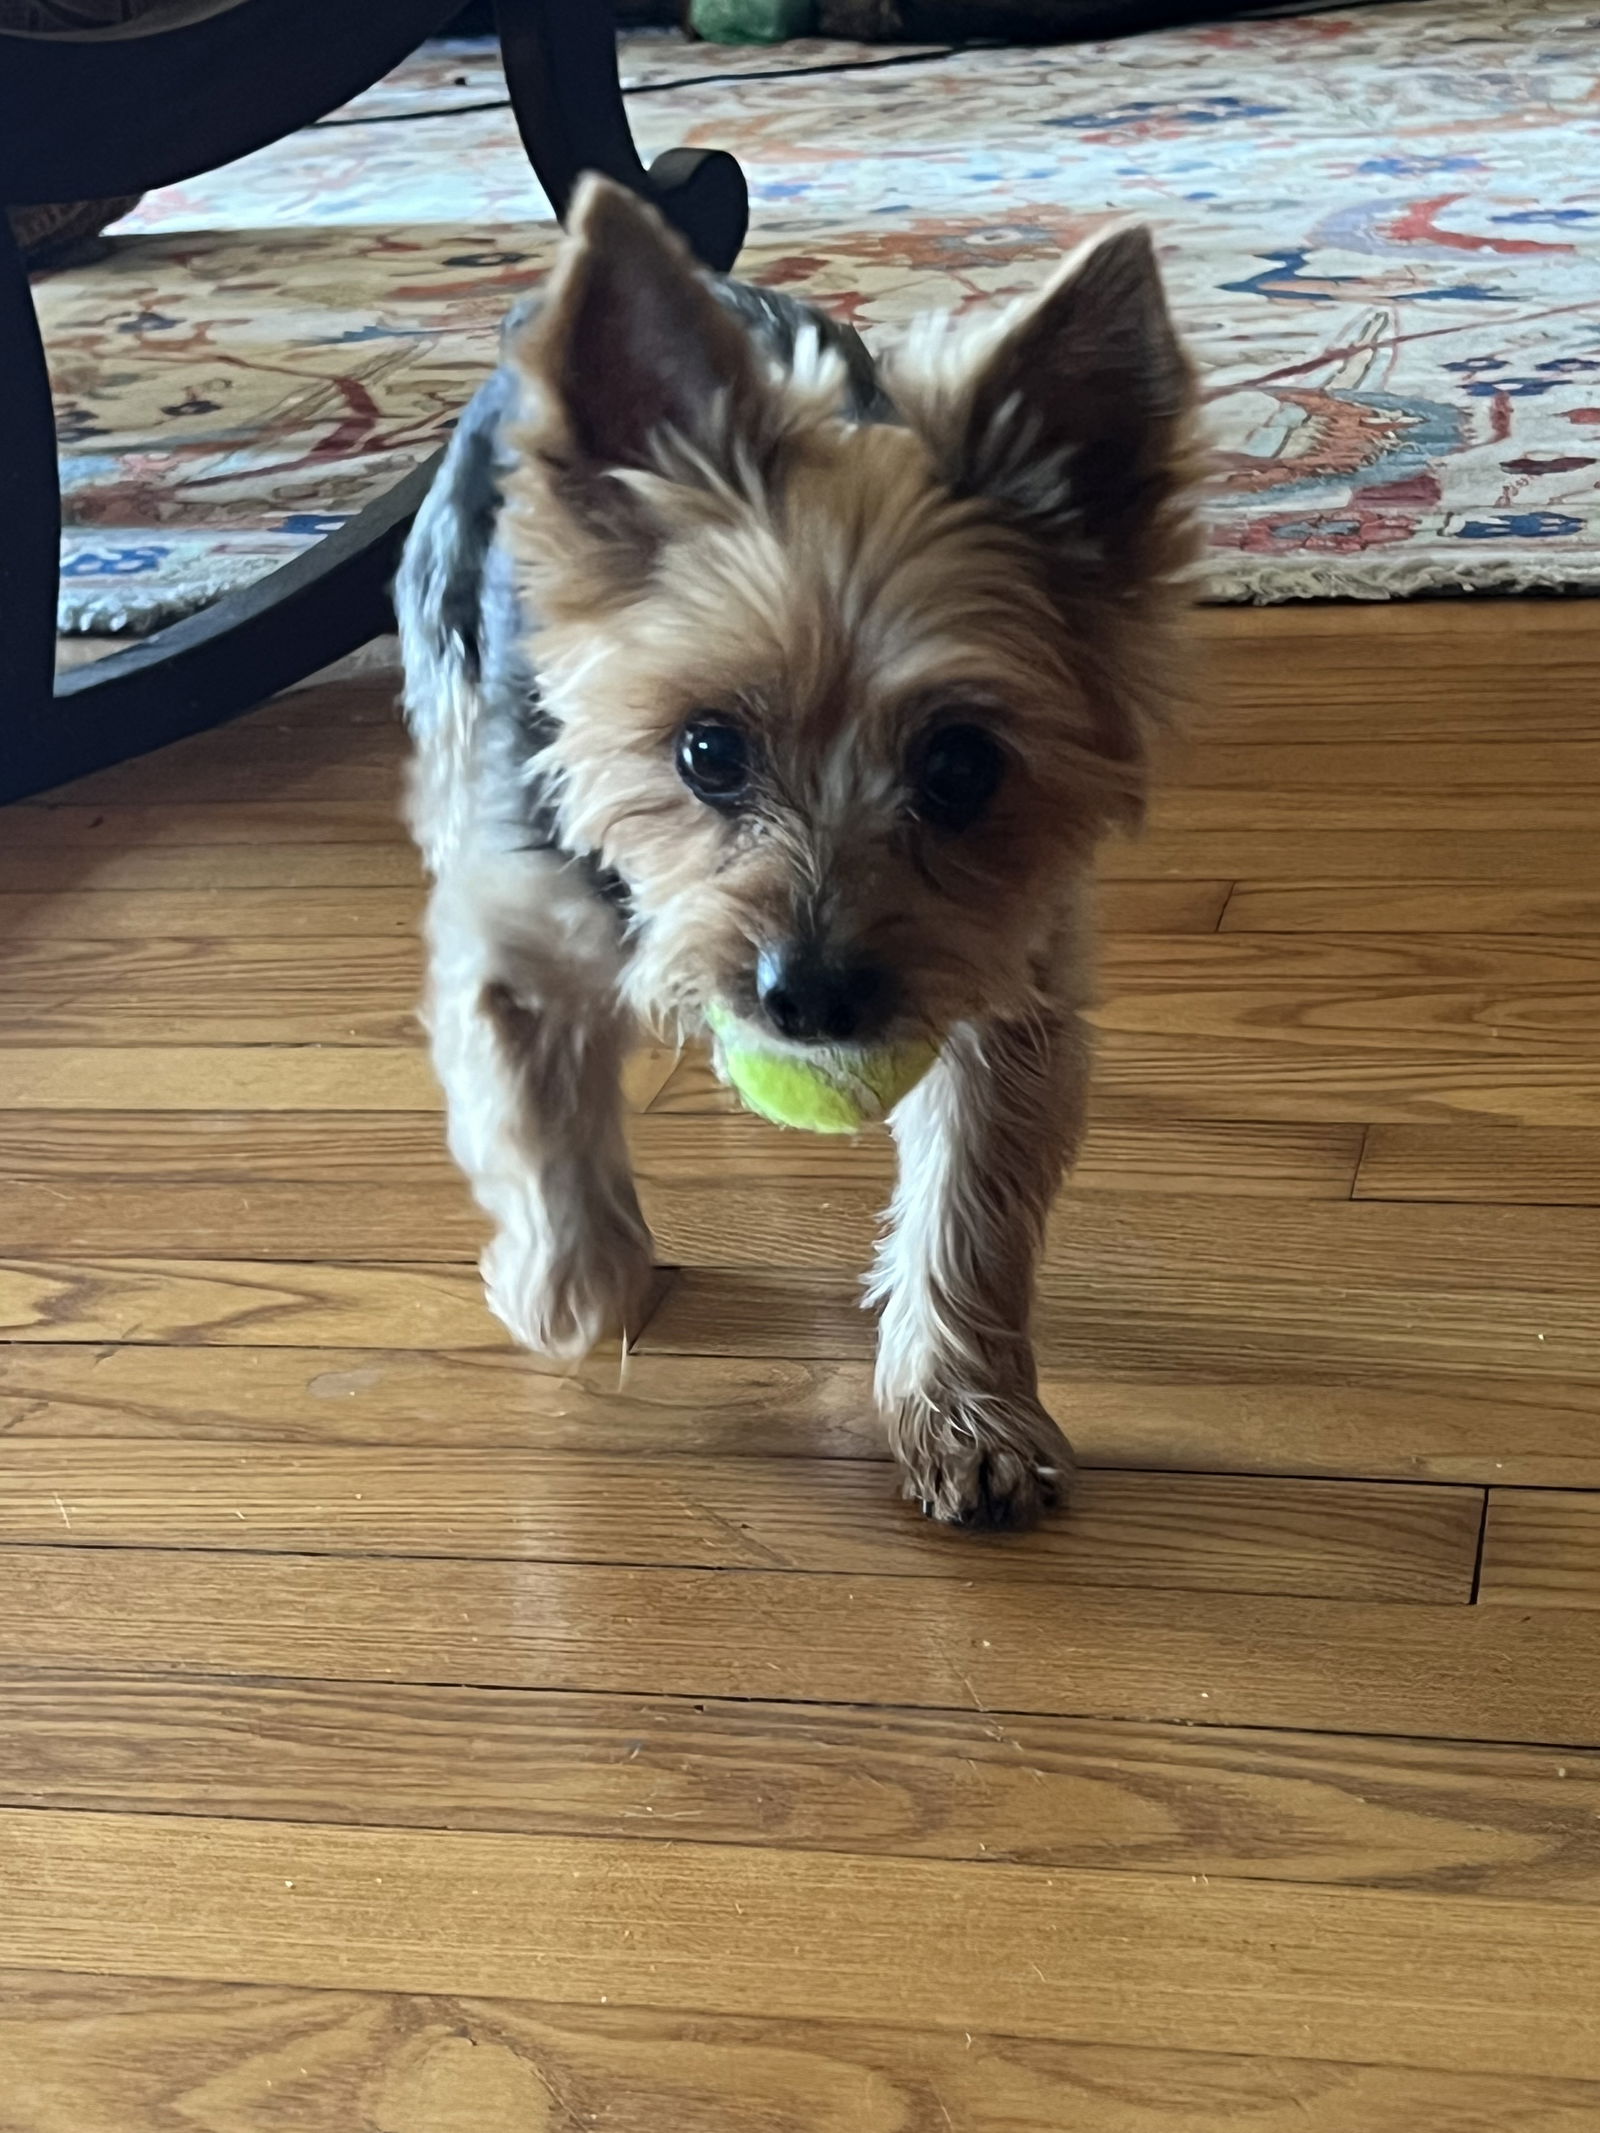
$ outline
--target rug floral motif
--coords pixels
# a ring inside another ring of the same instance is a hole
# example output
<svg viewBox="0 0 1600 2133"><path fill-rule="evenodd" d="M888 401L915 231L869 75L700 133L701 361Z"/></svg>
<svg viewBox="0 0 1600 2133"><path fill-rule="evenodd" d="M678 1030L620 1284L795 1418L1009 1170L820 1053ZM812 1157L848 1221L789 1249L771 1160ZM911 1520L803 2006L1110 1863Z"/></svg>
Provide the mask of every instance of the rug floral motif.
<svg viewBox="0 0 1600 2133"><path fill-rule="evenodd" d="M1570 0L1404 0L1398 4L1042 50L974 50L883 65L884 52L806 44L735 55L661 35L627 40L634 131L647 157L673 144L723 146L738 154L752 183L752 233L740 272L825 301L874 337L932 306L986 304L1033 288L1066 246L1119 215L1155 225L1177 313L1205 376L1218 469L1209 507L1208 592L1228 601L1600 586L1600 27ZM342 114L226 169L147 197L97 264L42 278L37 291L56 381L66 495L62 627L146 628L268 568L342 522L438 443L491 361L500 315L549 261L552 229L487 47L430 47ZM872 60L834 73L782 71Z"/></svg>

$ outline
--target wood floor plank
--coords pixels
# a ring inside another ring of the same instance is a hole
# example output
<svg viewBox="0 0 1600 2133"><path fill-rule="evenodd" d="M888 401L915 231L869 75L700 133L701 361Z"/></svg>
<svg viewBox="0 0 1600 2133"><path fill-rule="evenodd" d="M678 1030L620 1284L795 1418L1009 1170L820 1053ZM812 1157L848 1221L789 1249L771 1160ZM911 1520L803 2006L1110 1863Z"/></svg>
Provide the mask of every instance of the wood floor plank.
<svg viewBox="0 0 1600 2133"><path fill-rule="evenodd" d="M1483 1503L1478 1489L1313 1480L1097 1472L1083 1476L1066 1517L1033 1534L969 1546L893 1501L894 1483L884 1465L833 1460L636 1458L552 1451L524 1455L454 1446L407 1449L96 1441L63 1446L0 1439L0 1541L84 1547L173 1548L781 1569L1285 1593L1446 1604L1470 1599Z"/></svg>
<svg viewBox="0 0 1600 2133"><path fill-rule="evenodd" d="M1600 1125L1600 1079L1587 1049L1574 1057L1481 1046L1473 1057L1380 1044L1366 1047L1349 1038L1325 1044L1302 1035L1221 1039L1193 1033L1165 1035L1102 1027L1095 1042L1094 1114L1123 1126L1142 1124L1190 1129L1206 1124L1250 1130L1266 1124L1363 1125L1373 1120L1408 1122L1474 1116L1540 1125ZM734 1100L691 1049L653 1108L694 1115L733 1111Z"/></svg>
<svg viewBox="0 0 1600 2133"><path fill-rule="evenodd" d="M1206 1123L1248 1129L1272 1123L1308 1125L1427 1122L1470 1117L1532 1127L1600 1125L1596 1068L1587 1046L1568 1056L1483 1045L1471 1056L1342 1039L1327 1044L1302 1036L1214 1037L1196 1034L1169 1035L1102 1027L1095 1043L1094 1101L1097 1114L1119 1124L1177 1125L1186 1131ZM732 1110L733 1099L689 1053L654 1108L698 1114Z"/></svg>
<svg viewBox="0 0 1600 2133"><path fill-rule="evenodd" d="M1456 934L1516 936L1520 939L1600 935L1600 876L1588 889L1480 883L1431 883L1406 880L1309 886L1294 882L1238 882L1230 894L1219 926L1223 932L1375 934Z"/></svg>
<svg viewBox="0 0 1600 2133"><path fill-rule="evenodd" d="M506 1347L509 1338L487 1312L476 1270L465 1265L345 1266L263 1261L110 1261L44 1261L0 1263L0 1338L8 1340L155 1341L165 1345L200 1341L255 1345L273 1343L437 1348Z"/></svg>
<svg viewBox="0 0 1600 2133"><path fill-rule="evenodd" d="M1267 1197L1347 1199L1353 1186L1365 1130L1348 1122L1310 1125L1176 1119L1122 1119L1107 1105L1095 1113L1073 1175L1074 1190L1220 1193ZM894 1148L887 1134L867 1133L846 1145L775 1128L737 1108L701 1058L691 1053L678 1061L645 1115L634 1122L630 1134L637 1173L648 1183L666 1185L747 1176L769 1181L866 1182L886 1188L895 1176Z"/></svg>
<svg viewBox="0 0 1600 2133"><path fill-rule="evenodd" d="M157 895L383 889L418 893L419 869L414 849L397 835L360 842L207 842L199 825L193 844L124 840L115 833L98 842L85 835L76 842L54 844L37 836L13 836L23 810L15 809L6 813L6 840L0 846L0 892L27 897L151 893Z"/></svg>
<svg viewBox="0 0 1600 2133"><path fill-rule="evenodd" d="M446 1152L442 1115L436 1107L416 1111L222 1110L0 1110L0 1173L16 1183L48 1181L55 1186L133 1182L164 1186L191 1184L260 1186L269 1183L434 1187L448 1182L466 1197L466 1188Z"/></svg>
<svg viewBox="0 0 1600 2133"><path fill-rule="evenodd" d="M624 1373L615 1354L598 1353L580 1366L556 1368L506 1346L466 1350L0 1343L0 1433L72 1440L141 1436L191 1442L490 1446L646 1453L867 1458L886 1456L866 1367L751 1360L726 1367L657 1356L631 1357ZM1581 1417L1558 1409L1548 1428L1563 1443L1581 1443Z"/></svg>
<svg viewBox="0 0 1600 2133"><path fill-rule="evenodd" d="M459 1180L443 1175L405 1183L361 1181L358 1193L346 1182L263 1181L159 1183L142 1180L91 1183L85 1179L19 1182L6 1193L9 1239L16 1251L47 1256L70 1249L74 1239L93 1235L104 1253L225 1255L243 1248L260 1261L359 1261L381 1256L391 1261L474 1264L490 1230Z"/></svg>
<svg viewBox="0 0 1600 2133"><path fill-rule="evenodd" d="M333 847L324 868L335 879L237 884L214 876L234 872L234 846L201 846L189 854L170 854L164 867L135 865L160 854L119 853L85 883L81 862L41 870L44 854L33 865L0 867L0 939L102 940L124 938L294 938L416 934L425 897L415 860L397 840L396 858L383 863L379 848L367 845ZM1214 932L1232 886L1228 882L1131 881L1106 884L1100 899L1101 923L1116 932ZM276 857L298 862L277 867L282 874L319 872L317 850L298 847ZM138 887L138 903L129 904L126 891ZM195 880L170 879L188 872Z"/></svg>
<svg viewBox="0 0 1600 2133"><path fill-rule="evenodd" d="M1283 935L1237 933L1118 937L1107 945L1098 1025L1125 1033L1271 1039L1469 1054L1485 1049L1518 1057L1600 1047L1600 949L1577 937L1523 942L1462 935ZM414 1004L421 986L420 948L407 934L388 937L56 939L16 938L0 950L0 1042L86 1042L409 1044L415 1042Z"/></svg>
<svg viewBox="0 0 1600 2133"><path fill-rule="evenodd" d="M124 1113L135 1097L142 1111L217 1112L437 1112L441 1094L416 1031L408 1048L228 1044L68 1045L0 1045L0 1110L106 1110ZM649 1101L672 1068L674 1054L648 1049L631 1058L624 1074L624 1095L640 1106Z"/></svg>
<svg viewBox="0 0 1600 2133"><path fill-rule="evenodd" d="M135 1091L140 1108L150 1111L424 1111L439 1105L438 1087L419 1039L411 1048L220 1044L0 1044L0 1110L126 1110Z"/></svg>
<svg viewBox="0 0 1600 2133"><path fill-rule="evenodd" d="M1276 935L1237 932L1193 937L1133 937L1107 944L1096 1027L1130 1036L1308 1044L1326 1052L1345 1044L1361 1050L1523 1059L1576 1054L1591 1062L1600 1054L1600 945L1580 940L1503 941L1460 935Z"/></svg>
<svg viewBox="0 0 1600 2133"><path fill-rule="evenodd" d="M1480 1044L1472 1054L1342 1040L1325 1043L1292 1036L1220 1037L1101 1028L1096 1043L1095 1087L1100 1098L1115 1102L1125 1115L1178 1113L1190 1119L1423 1123L1463 1116L1534 1127L1600 1125L1600 1081L1590 1047L1543 1053Z"/></svg>
<svg viewBox="0 0 1600 2133"><path fill-rule="evenodd" d="M712 2014L901 2023L959 2034L989 2031L1153 2049L1249 2050L1592 2080L1600 2074L1591 1980L1600 1957L1600 1911L1384 1892L724 1847L7 1811L0 1812L12 1961L99 1972L112 1965L212 1983L249 1974L280 1985L496 1996L530 1994L580 2006L699 2007Z"/></svg>
<svg viewBox="0 0 1600 2133"><path fill-rule="evenodd" d="M1312 1122L1123 1117L1114 1104L1098 1103L1072 1177L1075 1190L1151 1190L1344 1199L1350 1195L1365 1129L1351 1121ZM690 1182L697 1177L755 1174L770 1178L872 1178L887 1183L894 1175L893 1147L885 1135L865 1134L850 1144L846 1158L838 1145L771 1128L742 1112L733 1093L717 1081L703 1052L693 1047L682 1056L632 1136L640 1174L654 1181Z"/></svg>
<svg viewBox="0 0 1600 2133"><path fill-rule="evenodd" d="M1165 785L1154 818L1158 828L1202 833L1238 829L1285 832L1306 825L1321 835L1346 827L1363 834L1390 829L1411 832L1479 830L1492 832L1580 830L1592 821L1600 787L1600 743L1590 737L1576 741L1526 742L1501 735L1490 741L1439 744L1351 742L1238 742L1211 737L1193 750L1177 779ZM1234 871L1235 880L1256 869Z"/></svg>
<svg viewBox="0 0 1600 2133"><path fill-rule="evenodd" d="M1600 1608L1600 1493L1508 1488L1492 1489L1485 1523L1480 1600L1483 1604L1535 1608Z"/></svg>
<svg viewBox="0 0 1600 2133"><path fill-rule="evenodd" d="M151 755L132 758L62 786L53 797L61 805L178 806L280 805L300 801L388 804L392 819L400 813L405 745L399 722L277 727L267 707L247 724L230 723L184 739Z"/></svg>
<svg viewBox="0 0 1600 2133"><path fill-rule="evenodd" d="M1050 1367L1249 1378L1355 1369L1559 1380L1600 1378L1600 1218L1588 1209L1474 1209L1380 1202L1342 1203L1087 1194L1061 1205L1052 1224L1040 1289L1039 1352ZM504 1346L507 1339L486 1312L474 1269L464 1265L125 1258L15 1260L0 1264L0 1326L11 1340L423 1348ZM663 1246L688 1262L636 1344L645 1351L853 1360L870 1354L874 1330L848 1277L865 1209L820 1193L807 1200L805 1237L792 1231L794 1192L676 1187ZM773 1262L802 1251L813 1256L799 1269L773 1273Z"/></svg>
<svg viewBox="0 0 1600 2133"><path fill-rule="evenodd" d="M12 2098L0 2097L3 2133L168 2133L226 2109L228 2133L349 2133L358 2125L434 2133L516 2126L525 2133L566 2133L595 2122L615 2133L741 2133L803 2125L811 2133L1062 2133L1211 2133L1235 2121L1263 2133L1447 2133L1481 2125L1498 2133L1588 2133L1600 2108L1600 2084L1287 2058L1159 2051L767 2017L745 2018L453 1997L366 1994L8 1970L0 1973L0 2058L12 2074Z"/></svg>
<svg viewBox="0 0 1600 2133"><path fill-rule="evenodd" d="M1241 1879L1398 1888L1589 1905L1600 1903L1600 1757L1576 1751L989 1714L516 1691L386 1683L290 1682L29 1671L0 1675L0 1803L31 1808L487 1830L736 1844Z"/></svg>
<svg viewBox="0 0 1600 2133"><path fill-rule="evenodd" d="M332 941L220 940L17 941L0 947L0 1044L113 1044L414 1046L418 1041L415 1007L423 983L420 947L413 939L340 939Z"/></svg>
<svg viewBox="0 0 1600 2133"><path fill-rule="evenodd" d="M1324 823L1311 808L1296 827L1269 828L1243 822L1231 827L1201 828L1179 823L1158 805L1150 828L1139 836L1112 840L1101 857L1102 878L1262 881L1321 885L1395 880L1573 889L1591 893L1596 885L1593 836L1581 828L1557 825L1517 829L1492 820L1467 828L1431 828L1414 819L1376 828L1364 820L1342 826ZM1389 770L1396 790L1405 791L1405 765Z"/></svg>
<svg viewBox="0 0 1600 2133"><path fill-rule="evenodd" d="M1357 1371L1560 1381L1600 1378L1600 1219L1590 1209L1472 1209L1383 1202L1341 1203L1087 1194L1063 1204L1052 1223L1040 1291L1038 1350L1049 1368L1239 1380ZM0 1326L13 1341L426 1348L505 1347L507 1338L486 1311L474 1269L463 1265L77 1257L0 1262ZM676 1187L663 1244L687 1262L636 1342L641 1351L850 1360L869 1356L874 1333L849 1269L866 1208L821 1192L806 1201L807 1236L792 1231L796 1190ZM773 1263L805 1250L806 1266L774 1273Z"/></svg>
<svg viewBox="0 0 1600 2133"><path fill-rule="evenodd" d="M1521 1377L1600 1378L1600 1218L1588 1209L1474 1209L1381 1202L1343 1203L1106 1194L1065 1198L1052 1216L1040 1288L1039 1349L1049 1364L1084 1369L1091 1359L1110 1374L1147 1367L1245 1375L1378 1364L1393 1374L1408 1369ZM807 1205L805 1235L787 1238L759 1190L708 1188L697 1211L693 1187L675 1192L676 1226L670 1241L685 1271L638 1345L680 1352L862 1356L871 1351L872 1327L848 1283L823 1278L819 1264L847 1265L855 1232L848 1206L832 1217L818 1198ZM804 1251L816 1276L777 1270Z"/></svg>
<svg viewBox="0 0 1600 2133"><path fill-rule="evenodd" d="M1464 1121L1448 1126L1376 1125L1369 1129L1355 1187L1355 1198L1491 1204L1600 1206L1600 1130L1577 1128L1515 1128Z"/></svg>
<svg viewBox="0 0 1600 2133"><path fill-rule="evenodd" d="M1438 934L1363 932L1276 933L1228 931L1201 935L1135 935L1109 942L1102 962L1111 990L1184 991L1193 988L1222 991L1255 984L1292 992L1299 986L1381 985L1393 987L1402 998L1413 988L1430 985L1531 992L1587 986L1600 974L1600 943L1579 935L1529 938L1459 930Z"/></svg>
<svg viewBox="0 0 1600 2133"><path fill-rule="evenodd" d="M1600 2106L1600 1122L1599 603L1450 603L1205 613L1190 738L1167 752L1151 832L1106 852L1095 1118L1078 1181L1050 1222L1038 1314L1042 1392L1086 1464L1074 1509L1020 1545L933 1530L895 1496L858 1281L893 1167L889 1142L777 1135L664 1050L629 1064L630 1138L665 1272L633 1349L557 1370L516 1352L482 1302L478 1216L444 1152L438 1097L417 1026L419 869L400 822L395 673L315 687L0 820L0 1653L0 2133L542 2133L1276 2133L1589 2133Z"/></svg>
<svg viewBox="0 0 1600 2133"><path fill-rule="evenodd" d="M1095 906L1099 925L1108 933L1212 933L1218 926L1233 885L1225 881L1154 881L1124 880L1099 884Z"/></svg>
<svg viewBox="0 0 1600 2133"><path fill-rule="evenodd" d="M134 804L61 801L53 797L16 804L6 812L7 844L14 854L42 850L91 856L101 851L186 851L196 847L241 846L262 850L292 846L337 847L366 843L387 848L386 866L397 866L402 857L410 870L402 879L416 879L416 858L397 834L399 791L397 783L392 796L362 801L264 796L224 805L166 799Z"/></svg>
<svg viewBox="0 0 1600 2133"><path fill-rule="evenodd" d="M424 901L420 884L397 885L165 888L145 887L131 900L125 886L62 887L0 894L0 941L49 940L68 943L122 939L221 940L415 937Z"/></svg>
<svg viewBox="0 0 1600 2133"><path fill-rule="evenodd" d="M313 1114L304 1133L300 1113L259 1114L263 1126L225 1114L156 1115L150 1134L128 1114L0 1112L0 1165L14 1164L6 1200L7 1243L14 1253L51 1257L93 1236L104 1254L225 1256L246 1248L255 1259L475 1261L489 1229L448 1158L438 1117L410 1114ZM802 1217L811 1197L824 1198L839 1227L849 1213L849 1251L859 1259L869 1250L893 1181L893 1149L885 1135L855 1150L731 1118L654 1117L641 1121L633 1137L645 1208L667 1239L679 1234L685 1193L695 1208L743 1179L768 1202L780 1197ZM1207 1192L1343 1200L1349 1197L1361 1140L1359 1128L1135 1127L1096 1135L1075 1178L1076 1191Z"/></svg>
<svg viewBox="0 0 1600 2133"><path fill-rule="evenodd" d="M769 1571L14 1547L0 1550L0 1666L393 1681L820 1703L861 1703L1588 1746L1600 1746L1600 1612L1438 1606L1008 1582Z"/></svg>
<svg viewBox="0 0 1600 2133"><path fill-rule="evenodd" d="M418 1445L758 1457L881 1459L888 1455L872 1398L870 1362L635 1353L620 1378L616 1355L599 1354L578 1369L553 1369L509 1348L456 1350L22 1343L0 1347L0 1431L22 1439L156 1438L181 1442ZM1081 1460L1091 1466L1558 1487L1600 1487L1600 1383L1366 1373L1344 1379L1186 1377L1155 1359L1146 1375L1046 1370L1042 1396L1070 1427Z"/></svg>
<svg viewBox="0 0 1600 2133"><path fill-rule="evenodd" d="M14 1180L233 1184L362 1182L400 1189L447 1186L464 1199L467 1188L446 1153L440 1115L432 1107L421 1112L15 1110L0 1112L0 1170ZM1178 1121L1121 1121L1097 1118L1074 1176L1080 1189L1251 1192L1290 1197L1348 1198L1362 1145L1362 1128L1346 1125L1309 1127ZM635 1099L655 1072L669 1075L648 1116L633 1121L629 1135L636 1169L648 1181L674 1183L746 1176L765 1180L866 1181L885 1187L894 1179L894 1149L888 1134L868 1133L849 1143L781 1130L743 1111L684 1112L676 1095L686 1065L663 1053L636 1062Z"/></svg>
<svg viewBox="0 0 1600 2133"><path fill-rule="evenodd" d="M1594 733L1593 686L1600 650L1593 624L1572 602L1551 609L1550 623L1501 602L1439 605L1395 602L1353 624L1348 610L1333 607L1317 620L1279 610L1273 620L1241 610L1204 610L1198 630L1207 655L1205 699L1192 720L1198 746L1210 735L1306 743L1361 740L1383 745L1504 740L1509 727L1535 741L1590 738Z"/></svg>

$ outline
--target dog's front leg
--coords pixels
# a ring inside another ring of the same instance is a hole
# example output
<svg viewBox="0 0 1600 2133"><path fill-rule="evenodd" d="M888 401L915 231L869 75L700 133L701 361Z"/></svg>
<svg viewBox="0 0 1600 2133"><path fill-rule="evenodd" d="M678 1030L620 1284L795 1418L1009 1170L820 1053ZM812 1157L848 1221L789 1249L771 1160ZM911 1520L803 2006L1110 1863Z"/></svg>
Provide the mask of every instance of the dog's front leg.
<svg viewBox="0 0 1600 2133"><path fill-rule="evenodd" d="M935 1519L974 1526L1025 1527L1061 1500L1072 1472L1071 1446L1038 1400L1030 1324L1034 1269L1049 1206L1081 1133L1088 1065L1087 1035L1075 1014L1048 1008L1034 1019L967 1026L954 1031L934 1069L893 1115L900 1176L874 1279L873 1298L882 1305L876 1390L909 1494Z"/></svg>
<svg viewBox="0 0 1600 2133"><path fill-rule="evenodd" d="M451 1151L496 1230L480 1261L490 1306L521 1345L554 1357L577 1357L609 1334L639 1329L651 1275L651 1240L635 1192L624 1134L620 1074L632 1029L616 997L620 958L615 916L569 861L536 851L459 865L440 876L429 905L429 1026L435 1065L446 1093Z"/></svg>

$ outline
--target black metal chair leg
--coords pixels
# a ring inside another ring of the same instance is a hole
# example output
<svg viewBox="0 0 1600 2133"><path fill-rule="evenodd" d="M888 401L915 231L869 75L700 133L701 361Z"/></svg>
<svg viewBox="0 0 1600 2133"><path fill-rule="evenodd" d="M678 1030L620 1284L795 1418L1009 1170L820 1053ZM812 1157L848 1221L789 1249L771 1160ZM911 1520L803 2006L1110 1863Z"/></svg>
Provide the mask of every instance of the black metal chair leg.
<svg viewBox="0 0 1600 2133"><path fill-rule="evenodd" d="M593 0L496 0L496 13L505 70L520 134L532 165L557 214L564 219L572 189L585 170L598 171L654 202L685 238L699 259L719 273L731 268L743 244L748 224L748 192L741 168L732 156L716 150L670 150L645 169L633 141L618 77L612 9Z"/></svg>
<svg viewBox="0 0 1600 2133"><path fill-rule="evenodd" d="M0 708L0 796L29 773L12 759L16 744L49 718L54 660L59 538L59 493L53 410L48 374L25 270L5 213L0 209Z"/></svg>

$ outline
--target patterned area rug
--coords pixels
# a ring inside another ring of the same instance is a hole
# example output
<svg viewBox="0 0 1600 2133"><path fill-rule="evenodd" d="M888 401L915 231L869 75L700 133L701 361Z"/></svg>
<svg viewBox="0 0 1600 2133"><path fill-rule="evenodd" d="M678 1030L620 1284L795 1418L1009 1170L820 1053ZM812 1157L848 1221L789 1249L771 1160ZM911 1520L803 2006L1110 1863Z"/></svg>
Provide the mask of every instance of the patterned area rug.
<svg viewBox="0 0 1600 2133"><path fill-rule="evenodd" d="M872 335L934 305L982 303L1033 287L1062 249L1113 215L1135 213L1157 225L1178 313L1205 369L1218 457L1208 590L1227 601L1600 586L1600 199L1594 181L1600 102L1596 20L1566 0L1413 0L1409 3L1046 50L981 50L901 59L842 45L735 54L662 36L629 40L624 55L634 129L647 156L679 142L731 148L751 178L754 227L741 272L825 299ZM63 629L146 629L260 573L341 522L439 441L491 360L499 317L549 258L550 219L523 157L488 47L433 47L334 119L219 172L147 198L98 264L45 278L37 290L55 372L71 527L64 542ZM868 60L854 69L773 79L781 71Z"/></svg>

